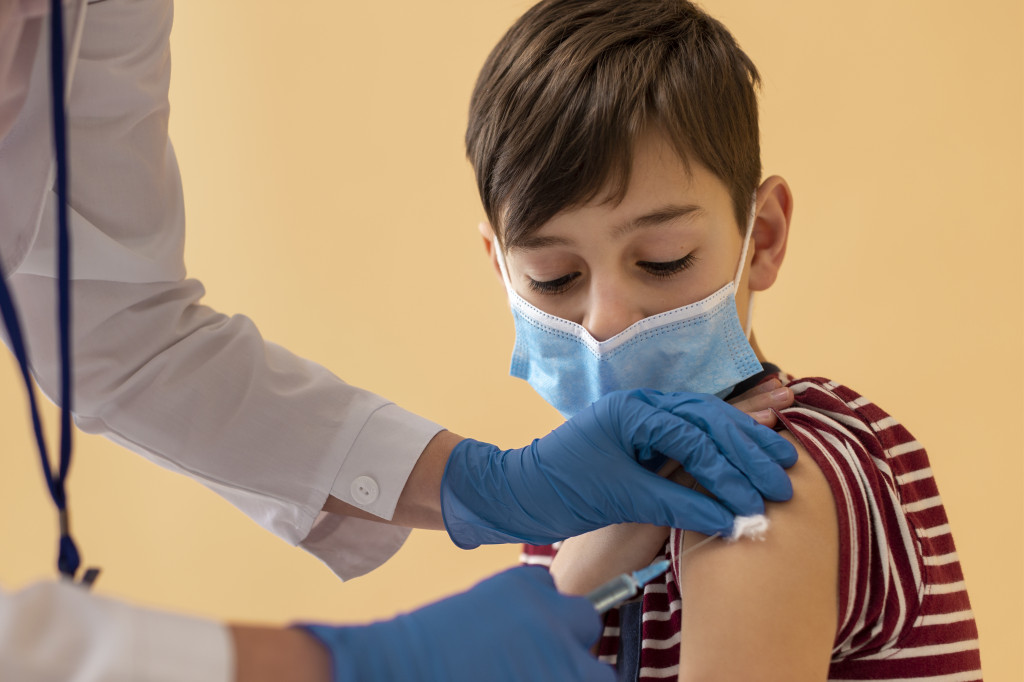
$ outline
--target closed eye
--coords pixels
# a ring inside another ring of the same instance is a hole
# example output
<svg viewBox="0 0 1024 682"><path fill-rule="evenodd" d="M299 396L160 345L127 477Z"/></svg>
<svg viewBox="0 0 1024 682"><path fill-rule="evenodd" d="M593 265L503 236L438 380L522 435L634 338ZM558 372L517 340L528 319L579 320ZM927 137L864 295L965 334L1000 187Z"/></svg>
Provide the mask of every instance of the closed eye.
<svg viewBox="0 0 1024 682"><path fill-rule="evenodd" d="M653 276L666 278L674 275L692 266L697 259L693 252L682 258L671 262L658 262L638 261L637 265Z"/></svg>
<svg viewBox="0 0 1024 682"><path fill-rule="evenodd" d="M563 292L568 289L581 273L574 272L556 279L545 281L539 281L529 278L529 286L533 291L544 294L558 294Z"/></svg>

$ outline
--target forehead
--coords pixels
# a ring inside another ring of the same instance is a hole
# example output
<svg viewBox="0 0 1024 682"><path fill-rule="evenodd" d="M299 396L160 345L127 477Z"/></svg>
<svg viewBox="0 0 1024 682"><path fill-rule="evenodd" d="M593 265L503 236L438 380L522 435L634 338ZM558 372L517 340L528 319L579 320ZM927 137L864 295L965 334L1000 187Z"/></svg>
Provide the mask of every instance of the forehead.
<svg viewBox="0 0 1024 682"><path fill-rule="evenodd" d="M693 217L709 213L731 214L731 199L728 189L722 181L699 162L685 161L665 137L652 134L640 137L634 146L629 176L624 191L619 180L612 179L590 200L582 204L565 208L549 220L527 234L509 248L535 248L544 244L553 233L581 224L621 231L684 217Z"/></svg>

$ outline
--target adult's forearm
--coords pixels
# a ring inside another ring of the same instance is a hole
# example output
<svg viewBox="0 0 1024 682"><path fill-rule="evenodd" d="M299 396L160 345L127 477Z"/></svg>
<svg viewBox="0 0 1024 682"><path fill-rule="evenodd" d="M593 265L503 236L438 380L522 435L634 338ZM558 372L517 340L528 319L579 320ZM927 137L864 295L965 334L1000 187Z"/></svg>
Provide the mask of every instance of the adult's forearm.
<svg viewBox="0 0 1024 682"><path fill-rule="evenodd" d="M277 682L284 680L291 682L329 682L331 678L331 665L327 651L313 637L298 629L242 625L230 625L229 629L232 637L235 662L234 682Z"/></svg>

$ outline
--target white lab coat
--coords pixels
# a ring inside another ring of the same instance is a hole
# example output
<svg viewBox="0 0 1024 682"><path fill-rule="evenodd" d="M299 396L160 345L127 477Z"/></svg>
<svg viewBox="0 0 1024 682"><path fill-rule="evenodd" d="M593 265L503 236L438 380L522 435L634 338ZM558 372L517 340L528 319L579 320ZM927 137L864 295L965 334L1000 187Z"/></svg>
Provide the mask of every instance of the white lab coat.
<svg viewBox="0 0 1024 682"><path fill-rule="evenodd" d="M228 317L198 303L205 292L198 281L187 279L183 261L184 215L179 171L167 133L171 0L66 0L70 82L68 105L76 425L84 431L101 434L160 465L201 481L276 535L315 554L343 578L358 576L380 565L401 546L409 530L380 523L322 514L321 509L329 494L389 520L417 456L441 428L370 393L348 385L323 368L265 340L245 316ZM43 584L13 595L0 593L0 679L81 681L146 680L224 680L229 673L228 638L220 625L114 604L65 585ZM37 381L48 395L55 396L59 369L56 363L53 166L49 108L48 43L44 27L31 74L29 94L9 133L0 142L0 253L9 286L19 306Z"/></svg>

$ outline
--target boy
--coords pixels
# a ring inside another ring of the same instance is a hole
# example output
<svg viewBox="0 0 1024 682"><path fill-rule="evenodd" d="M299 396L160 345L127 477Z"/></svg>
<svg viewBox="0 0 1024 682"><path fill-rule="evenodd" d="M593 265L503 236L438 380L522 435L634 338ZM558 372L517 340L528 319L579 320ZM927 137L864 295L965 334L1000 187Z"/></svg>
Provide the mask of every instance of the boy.
<svg viewBox="0 0 1024 682"><path fill-rule="evenodd" d="M668 574L645 589L642 600L609 612L598 654L616 665L620 679L779 680L868 679L981 680L977 632L952 538L924 448L893 418L846 386L821 378L794 379L766 362L750 329L750 298L772 285L784 258L792 209L791 190L781 177L761 178L756 96L757 70L723 26L684 0L545 0L528 11L498 43L481 72L471 104L466 144L490 225L481 226L487 252L507 288L518 334L511 369L567 416L609 390L639 388L695 391L733 397L761 382L780 380L796 393L796 405L779 412L779 426L801 455L791 472L795 495L790 503L768 505L769 529L763 542L718 540L684 555L703 538L692 533L638 526L613 527L565 542L551 568L563 590L582 593L612 575L663 556L673 562ZM532 562L546 562L555 549L527 548Z"/></svg>

